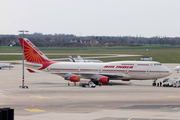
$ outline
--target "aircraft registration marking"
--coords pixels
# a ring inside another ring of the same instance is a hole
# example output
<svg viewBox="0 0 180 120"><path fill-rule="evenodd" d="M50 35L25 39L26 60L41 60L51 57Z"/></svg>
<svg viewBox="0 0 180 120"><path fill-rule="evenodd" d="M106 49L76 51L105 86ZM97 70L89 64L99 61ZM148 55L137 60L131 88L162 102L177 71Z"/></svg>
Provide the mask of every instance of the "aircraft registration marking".
<svg viewBox="0 0 180 120"><path fill-rule="evenodd" d="M50 99L50 97L44 97L40 95L32 95L29 97L33 97L41 99Z"/></svg>
<svg viewBox="0 0 180 120"><path fill-rule="evenodd" d="M47 112L45 110L35 109L23 109L30 112Z"/></svg>

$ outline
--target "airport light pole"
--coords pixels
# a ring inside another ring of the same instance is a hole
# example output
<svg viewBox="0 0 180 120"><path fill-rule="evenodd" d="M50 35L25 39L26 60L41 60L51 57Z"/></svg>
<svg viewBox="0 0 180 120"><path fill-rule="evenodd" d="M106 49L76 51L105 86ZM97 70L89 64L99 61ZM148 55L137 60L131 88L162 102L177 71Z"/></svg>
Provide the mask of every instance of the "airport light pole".
<svg viewBox="0 0 180 120"><path fill-rule="evenodd" d="M22 70L22 86L19 86L19 88L28 88L28 86L24 86L24 34L26 32L30 32L26 30L20 30L17 32L19 32L23 33L23 57L22 61L23 59L22 63L23 61Z"/></svg>

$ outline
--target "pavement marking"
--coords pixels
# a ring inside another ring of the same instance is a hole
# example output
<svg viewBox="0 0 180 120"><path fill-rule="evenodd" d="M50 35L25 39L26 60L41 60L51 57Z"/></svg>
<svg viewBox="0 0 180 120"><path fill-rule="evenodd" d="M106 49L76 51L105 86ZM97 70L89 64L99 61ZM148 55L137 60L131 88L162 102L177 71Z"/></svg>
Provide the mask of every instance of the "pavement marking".
<svg viewBox="0 0 180 120"><path fill-rule="evenodd" d="M107 96L99 96L99 98L107 98Z"/></svg>
<svg viewBox="0 0 180 120"><path fill-rule="evenodd" d="M153 116L161 117L165 117L165 115L155 115Z"/></svg>
<svg viewBox="0 0 180 120"><path fill-rule="evenodd" d="M29 97L35 97L41 99L50 99L50 97L44 97L40 95L32 95Z"/></svg>
<svg viewBox="0 0 180 120"><path fill-rule="evenodd" d="M38 109L23 109L30 112L46 112L46 111Z"/></svg>
<svg viewBox="0 0 180 120"><path fill-rule="evenodd" d="M127 120L131 120L132 118L136 118L140 116L134 116L132 117L131 117Z"/></svg>
<svg viewBox="0 0 180 120"><path fill-rule="evenodd" d="M172 98L176 98L180 96L166 96Z"/></svg>

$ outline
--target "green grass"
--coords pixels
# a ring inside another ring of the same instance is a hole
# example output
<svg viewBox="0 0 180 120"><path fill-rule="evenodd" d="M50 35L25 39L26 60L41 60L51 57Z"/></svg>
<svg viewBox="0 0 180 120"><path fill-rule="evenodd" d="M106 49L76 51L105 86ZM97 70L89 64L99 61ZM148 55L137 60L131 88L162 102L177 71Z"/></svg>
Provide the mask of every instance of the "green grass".
<svg viewBox="0 0 180 120"><path fill-rule="evenodd" d="M81 57L89 57L98 56L98 55L95 54L123 54L140 55L153 57L153 61L158 61L162 63L180 63L180 46L169 46L151 45L152 46L144 45L146 46L128 47L102 47L96 48L98 47L92 48L94 47L80 48L51 48L39 47L40 50L45 54L52 53L61 54L63 55L47 55L47 57L51 59L56 58L68 58L69 54L70 55L76 58L78 54L87 54L85 55L81 55ZM123 57L115 58L111 57L113 58L99 58L99 60L101 60L105 62L114 61L130 60L134 60L139 61L141 57ZM20 47L14 47L2 46L0 50L0 53L21 53L22 51ZM19 55L0 55L0 60L21 60L23 56ZM149 49L149 51L146 51L146 49ZM105 55L100 55L100 56L104 56Z"/></svg>

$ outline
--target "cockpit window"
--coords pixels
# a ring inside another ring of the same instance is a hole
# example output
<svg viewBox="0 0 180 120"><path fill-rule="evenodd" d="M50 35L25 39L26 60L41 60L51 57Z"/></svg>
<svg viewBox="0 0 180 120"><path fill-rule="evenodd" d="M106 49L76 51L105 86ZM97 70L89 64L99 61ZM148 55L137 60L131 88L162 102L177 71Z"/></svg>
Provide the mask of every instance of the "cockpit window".
<svg viewBox="0 0 180 120"><path fill-rule="evenodd" d="M161 66L163 64L158 63L154 63L155 66Z"/></svg>

